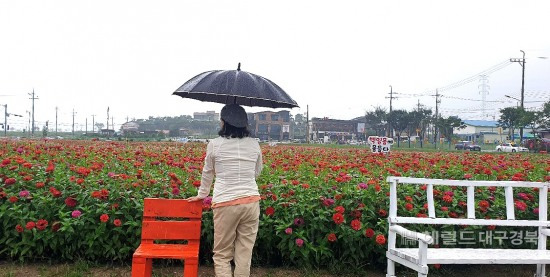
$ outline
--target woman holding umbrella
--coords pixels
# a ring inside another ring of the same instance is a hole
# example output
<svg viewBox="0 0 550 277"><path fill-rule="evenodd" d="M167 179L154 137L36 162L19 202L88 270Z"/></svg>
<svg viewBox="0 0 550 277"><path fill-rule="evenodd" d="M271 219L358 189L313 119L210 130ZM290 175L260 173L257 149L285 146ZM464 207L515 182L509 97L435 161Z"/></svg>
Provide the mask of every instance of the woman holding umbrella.
<svg viewBox="0 0 550 277"><path fill-rule="evenodd" d="M260 147L257 141L249 136L247 115L244 109L236 104L227 104L221 111L221 127L218 138L212 140L208 143L200 187L197 196L188 198L187 201L198 201L207 197L210 192L214 176L216 176L213 193L212 204L214 223L214 253L213 257L216 276L233 276L230 261L234 260L235 265L234 276L250 276L250 270L252 251L255 242L259 224L260 209L259 205L260 197L256 180L262 169L262 155Z"/></svg>

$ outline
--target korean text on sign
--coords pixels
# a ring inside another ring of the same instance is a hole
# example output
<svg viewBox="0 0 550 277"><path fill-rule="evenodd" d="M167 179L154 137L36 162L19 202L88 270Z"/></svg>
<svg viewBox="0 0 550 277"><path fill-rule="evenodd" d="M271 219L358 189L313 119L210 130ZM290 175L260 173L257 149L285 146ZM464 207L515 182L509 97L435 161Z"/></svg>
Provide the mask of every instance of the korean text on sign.
<svg viewBox="0 0 550 277"><path fill-rule="evenodd" d="M371 136L369 136L368 141L372 153L386 153L390 152L391 144L393 143L393 139L385 137Z"/></svg>

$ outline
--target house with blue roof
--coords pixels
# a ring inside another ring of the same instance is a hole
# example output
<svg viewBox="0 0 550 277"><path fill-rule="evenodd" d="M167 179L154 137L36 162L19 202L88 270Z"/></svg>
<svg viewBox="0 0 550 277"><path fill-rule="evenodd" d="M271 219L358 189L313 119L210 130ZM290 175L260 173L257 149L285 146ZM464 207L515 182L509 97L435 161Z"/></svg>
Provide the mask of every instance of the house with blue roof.
<svg viewBox="0 0 550 277"><path fill-rule="evenodd" d="M459 129L455 128L453 133L462 138L460 139L482 143L493 143L497 141L505 141L507 132L503 132L502 128L497 126L498 122L497 121L481 120L463 120L467 128Z"/></svg>
<svg viewBox="0 0 550 277"><path fill-rule="evenodd" d="M519 129L515 129L513 137L510 137L509 130L501 128L497 126L498 121L481 120L463 120L467 128L461 129L457 129L455 128L453 133L459 137L464 140L473 141L479 143L496 143L519 139ZM526 127L524 129L524 139L532 137L531 130Z"/></svg>

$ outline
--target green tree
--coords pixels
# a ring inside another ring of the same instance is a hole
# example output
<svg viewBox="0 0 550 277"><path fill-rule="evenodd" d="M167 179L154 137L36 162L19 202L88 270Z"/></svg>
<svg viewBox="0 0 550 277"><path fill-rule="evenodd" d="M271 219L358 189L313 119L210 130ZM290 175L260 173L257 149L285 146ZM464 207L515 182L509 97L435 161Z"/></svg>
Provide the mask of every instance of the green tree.
<svg viewBox="0 0 550 277"><path fill-rule="evenodd" d="M509 107L501 109L500 110L500 117L498 120L497 126L504 128L509 130L509 134L510 138L513 138L513 136L515 129L519 127L522 119L523 110L519 107Z"/></svg>
<svg viewBox="0 0 550 277"><path fill-rule="evenodd" d="M412 120L411 115L410 113L405 110L399 109L401 110L396 110L392 111L389 115L389 117L392 123L392 128L396 131L398 139L399 141L401 136L401 135L407 128Z"/></svg>
<svg viewBox="0 0 550 277"><path fill-rule="evenodd" d="M387 123L387 113L385 109L379 106L377 108L376 106L374 111L370 111L365 114L366 128L369 128L373 130L377 136L382 136L384 135L386 131L385 127Z"/></svg>
<svg viewBox="0 0 550 277"><path fill-rule="evenodd" d="M457 129L462 129L466 127L465 123L459 118L456 116L450 116L447 118L440 118L438 121L437 126L442 134L443 134L449 142L452 138L454 131L455 127Z"/></svg>
<svg viewBox="0 0 550 277"><path fill-rule="evenodd" d="M544 104L542 109L541 111L537 113L537 120L541 128L546 128L550 129L550 101L549 101Z"/></svg>

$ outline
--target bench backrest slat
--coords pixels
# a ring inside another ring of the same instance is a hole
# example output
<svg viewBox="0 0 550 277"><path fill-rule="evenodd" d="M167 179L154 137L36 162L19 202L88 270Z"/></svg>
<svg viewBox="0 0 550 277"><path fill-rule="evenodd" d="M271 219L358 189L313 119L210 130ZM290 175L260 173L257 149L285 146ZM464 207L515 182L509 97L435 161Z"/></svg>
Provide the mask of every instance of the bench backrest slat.
<svg viewBox="0 0 550 277"><path fill-rule="evenodd" d="M428 216L431 218L436 218L435 213L434 201L433 192L433 186L432 184L428 184L427 187L427 192L428 210Z"/></svg>
<svg viewBox="0 0 550 277"><path fill-rule="evenodd" d="M200 232L201 222L197 220L192 221L143 221L142 228L142 239L147 240L200 240Z"/></svg>
<svg viewBox="0 0 550 277"><path fill-rule="evenodd" d="M202 218L202 205L201 201L191 202L181 199L168 199L148 198L144 198L144 206L143 217L163 217L186 218Z"/></svg>
<svg viewBox="0 0 550 277"><path fill-rule="evenodd" d="M549 227L550 223L547 218L548 206L548 190L550 183L546 182L501 181L482 181L460 180L448 180L391 176L386 179L390 184L390 209L389 218L390 222L401 223L445 224L489 225L510 226L530 226ZM453 186L467 186L467 219L440 218L436 218L435 211L433 189L434 185ZM399 217L397 214L397 191L398 183L424 185L426 185L426 190L428 209L428 218ZM504 187L507 220L483 219L475 219L475 195L476 187L491 187L489 186ZM539 188L539 222L526 220L515 220L514 187L533 188Z"/></svg>
<svg viewBox="0 0 550 277"><path fill-rule="evenodd" d="M187 240L189 244L198 244L200 239L202 210L202 201L189 202L183 199L169 199L145 198L144 202L141 243L152 243L156 240Z"/></svg>
<svg viewBox="0 0 550 277"><path fill-rule="evenodd" d="M544 186L548 186L549 182L545 182L505 181L489 181L467 180L459 180L437 179L419 178L409 177L389 176L386 181L390 182L393 180L398 180L399 183L416 184L431 184L435 185L456 186L467 186L471 185L476 186L484 186L489 187L493 186L498 187L506 187L511 185L514 187L541 188Z"/></svg>
<svg viewBox="0 0 550 277"><path fill-rule="evenodd" d="M508 187L505 187L506 210L507 218L509 220L515 220L514 205L513 192L513 188L510 186L506 186Z"/></svg>
<svg viewBox="0 0 550 277"><path fill-rule="evenodd" d="M542 221L547 221L548 219L547 215L548 209L548 203L547 199L548 195L548 186L546 186L539 190L539 220ZM546 250L547 248L547 237L541 232L543 227L539 227L538 249L542 250Z"/></svg>
<svg viewBox="0 0 550 277"><path fill-rule="evenodd" d="M470 219L475 219L475 198L474 200L475 194L475 187L471 185L467 187L467 217Z"/></svg>

